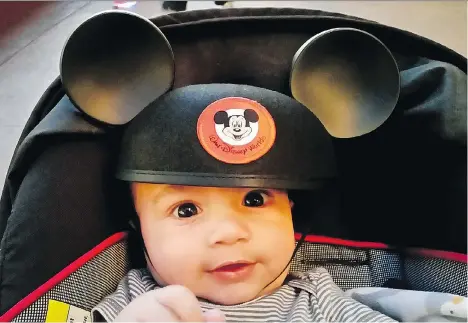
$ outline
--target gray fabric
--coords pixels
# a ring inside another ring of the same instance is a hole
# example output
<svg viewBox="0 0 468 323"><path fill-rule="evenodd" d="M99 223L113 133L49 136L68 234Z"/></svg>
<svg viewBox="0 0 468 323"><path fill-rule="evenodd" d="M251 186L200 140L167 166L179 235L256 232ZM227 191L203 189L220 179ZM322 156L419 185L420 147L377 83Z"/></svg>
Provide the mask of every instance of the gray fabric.
<svg viewBox="0 0 468 323"><path fill-rule="evenodd" d="M312 322L393 322L392 319L373 310L349 297L345 296L341 289L336 286L328 272L323 268L317 268L306 274L291 274L291 279L277 291L272 294L256 299L240 305L228 306L214 305L200 300L202 310L217 308L222 310L226 316L228 322ZM156 284L147 270L131 270L121 282L115 292L107 297L91 311L95 321L103 318L110 323L123 309L127 305L138 296L146 292L159 288Z"/></svg>
<svg viewBox="0 0 468 323"><path fill-rule="evenodd" d="M466 322L468 306L467 298L451 294L408 290L403 290L374 287L369 288L360 288L349 290L345 294L377 311L384 313L399 321L408 322Z"/></svg>
<svg viewBox="0 0 468 323"><path fill-rule="evenodd" d="M31 304L23 311L12 320L12 322L45 322L47 315L49 302L52 300L62 302L89 312L104 297L114 291L122 277L127 273L130 267L126 241L123 240L105 249L97 255L44 294Z"/></svg>

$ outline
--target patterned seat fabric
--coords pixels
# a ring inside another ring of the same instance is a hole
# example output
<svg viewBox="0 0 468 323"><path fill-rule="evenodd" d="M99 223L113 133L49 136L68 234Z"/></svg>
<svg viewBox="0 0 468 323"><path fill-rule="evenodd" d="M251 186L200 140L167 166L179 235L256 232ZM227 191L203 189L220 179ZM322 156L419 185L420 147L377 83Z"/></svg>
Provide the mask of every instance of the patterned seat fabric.
<svg viewBox="0 0 468 323"><path fill-rule="evenodd" d="M345 290L360 287L383 286L390 281L404 281L410 288L420 290L446 292L466 296L467 292L466 269L466 263L451 260L447 260L422 256L402 256L400 252L392 249L359 248L339 245L305 242L298 251L291 265L291 271L307 271L317 266L325 267L333 277L338 286ZM30 322L47 321L53 303L57 301L64 303L88 312L105 296L113 292L119 282L131 267L129 259L128 244L125 235L120 240L107 246L57 284L48 290L13 318L13 322Z"/></svg>

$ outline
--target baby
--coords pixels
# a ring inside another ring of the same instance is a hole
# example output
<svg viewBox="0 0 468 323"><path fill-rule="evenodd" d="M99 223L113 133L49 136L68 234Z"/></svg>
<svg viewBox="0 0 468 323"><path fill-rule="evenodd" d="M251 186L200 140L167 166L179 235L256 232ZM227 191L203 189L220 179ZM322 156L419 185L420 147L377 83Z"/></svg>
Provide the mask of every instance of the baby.
<svg viewBox="0 0 468 323"><path fill-rule="evenodd" d="M201 84L175 89L150 105L128 125L123 137L116 177L130 184L135 216L132 222L141 241L147 264L144 269L132 269L120 283L115 292L102 300L93 310L93 319L108 321L171 321L175 322L234 321L280 322L291 321L382 321L427 319L429 314L467 318L463 311L466 300L450 295L430 294L433 306L422 306L428 298L423 292L382 289L356 289L344 292L335 285L329 273L321 267L306 273L290 273L290 263L297 249L293 225L293 215L299 231L305 231L295 220L313 218L315 208L327 200L328 187L334 187L337 174L333 147L330 137L316 117L298 102L280 93L250 86L227 84ZM292 194L297 190L306 194L300 197Z"/></svg>
<svg viewBox="0 0 468 323"><path fill-rule="evenodd" d="M393 320L344 295L324 269L318 269L302 276L294 275L288 276L289 264L295 248L295 243L291 209L293 205L286 191L270 189L222 188L132 183L132 194L146 250L148 270L132 270L113 295L108 297L94 309L95 315L99 313L106 321L137 321L141 322L158 321L188 322L255 321L389 321Z"/></svg>

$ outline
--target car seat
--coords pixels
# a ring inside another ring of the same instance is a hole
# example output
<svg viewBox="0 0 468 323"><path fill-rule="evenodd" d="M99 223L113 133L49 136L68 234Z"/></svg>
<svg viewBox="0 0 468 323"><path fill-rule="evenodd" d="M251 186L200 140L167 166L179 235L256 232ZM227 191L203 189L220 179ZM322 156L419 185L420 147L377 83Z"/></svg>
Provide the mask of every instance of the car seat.
<svg viewBox="0 0 468 323"><path fill-rule="evenodd" d="M379 38L392 51L401 72L401 94L394 113L384 125L368 135L346 140L333 138L341 181L339 199L321 214L296 255L291 270L303 271L316 266L325 266L342 289L369 286L384 286L453 293L466 296L466 195L466 58L434 42L411 33L370 21L338 14L311 10L262 8L209 10L174 13L151 19L168 39L174 51L176 68L174 89L193 84L228 83L251 85L268 89L290 96L289 77L291 59L299 47L312 36L329 28L348 27L361 29ZM142 265L127 220L132 209L127 187L113 177L122 128L106 126L85 118L72 104L58 77L46 91L32 112L16 147L8 172L0 203L0 321L67 321L69 311L82 318L106 295L112 292L128 270ZM298 237L304 229L303 223L295 223Z"/></svg>

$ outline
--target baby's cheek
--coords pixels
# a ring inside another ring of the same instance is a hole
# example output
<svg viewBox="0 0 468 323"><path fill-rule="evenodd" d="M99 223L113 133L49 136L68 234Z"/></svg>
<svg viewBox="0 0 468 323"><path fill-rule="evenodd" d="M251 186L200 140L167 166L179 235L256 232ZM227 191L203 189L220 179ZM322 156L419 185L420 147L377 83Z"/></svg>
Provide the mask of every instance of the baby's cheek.
<svg viewBox="0 0 468 323"><path fill-rule="evenodd" d="M285 233L278 239L277 240L277 250L278 252L284 259L289 260L292 256L294 251L295 245L294 232L292 228L287 232L283 232Z"/></svg>
<svg viewBox="0 0 468 323"><path fill-rule="evenodd" d="M262 241L263 247L266 252L270 255L274 255L274 257L280 261L284 261L284 259L289 259L292 255L295 245L294 234L294 230L291 222L287 220L282 220L274 223L270 223L270 225L264 225L259 233L259 237Z"/></svg>
<svg viewBox="0 0 468 323"><path fill-rule="evenodd" d="M286 218L283 223L278 230L277 237L278 250L279 250L285 254L283 255L289 259L291 257L295 247L295 241L293 224L291 218Z"/></svg>
<svg viewBox="0 0 468 323"><path fill-rule="evenodd" d="M159 277L167 284L180 284L187 285L188 281L195 274L197 269L196 266L200 261L199 256L199 252L197 251L196 244L192 243L187 239L181 239L174 237L170 237L166 236L166 237L154 240L151 255L151 261Z"/></svg>

